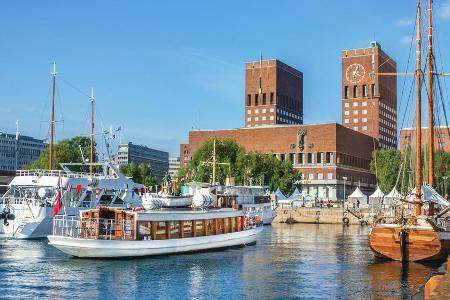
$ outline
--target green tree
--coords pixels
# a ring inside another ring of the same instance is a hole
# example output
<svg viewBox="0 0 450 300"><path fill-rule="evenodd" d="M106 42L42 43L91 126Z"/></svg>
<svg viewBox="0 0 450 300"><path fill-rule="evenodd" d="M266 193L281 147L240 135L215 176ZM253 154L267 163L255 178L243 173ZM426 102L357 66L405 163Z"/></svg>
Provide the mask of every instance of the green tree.
<svg viewBox="0 0 450 300"><path fill-rule="evenodd" d="M140 183L148 187L152 187L153 186L157 183L151 171L150 167L146 164L142 163L138 165L134 162L129 163L131 164L126 165L122 165L120 166L120 170L125 176L130 177L131 177L134 182Z"/></svg>
<svg viewBox="0 0 450 300"><path fill-rule="evenodd" d="M435 161L434 170L434 180L433 185L438 192L443 195L449 194L450 170L450 153L446 152L442 150L437 150L434 155L434 163Z"/></svg>
<svg viewBox="0 0 450 300"><path fill-rule="evenodd" d="M60 141L54 145L53 162L52 169L61 169L60 163L79 163L83 162L80 150L80 145L84 155L85 159L89 159L90 147L90 139L86 137L79 136L69 139L65 139ZM40 157L28 166L25 168L32 169L48 169L49 165L49 147L41 153ZM97 161L97 154L95 150L95 146L94 144L95 161Z"/></svg>
<svg viewBox="0 0 450 300"><path fill-rule="evenodd" d="M292 163L288 161L283 162L279 160L272 154L266 154L250 152L248 153L233 140L224 140L216 139L216 163L228 163L226 164L216 164L216 181L223 185L229 173L233 177L236 185L268 185L271 190L275 190L279 187L284 193L288 194L292 192L294 188L294 184L300 180L300 173L293 169ZM210 139L203 143L200 147L194 154L192 161L187 166L180 169L178 173L178 178L184 177L188 181L192 180L206 182L211 182L212 176L212 157L214 140ZM192 173L196 175L192 179Z"/></svg>
<svg viewBox="0 0 450 300"><path fill-rule="evenodd" d="M382 190L386 193L389 193L395 185L397 180L402 160L402 157L399 150L395 149L383 149L373 151L372 155L372 159L370 163L370 167L371 171L375 173L377 177L377 183L381 190Z"/></svg>

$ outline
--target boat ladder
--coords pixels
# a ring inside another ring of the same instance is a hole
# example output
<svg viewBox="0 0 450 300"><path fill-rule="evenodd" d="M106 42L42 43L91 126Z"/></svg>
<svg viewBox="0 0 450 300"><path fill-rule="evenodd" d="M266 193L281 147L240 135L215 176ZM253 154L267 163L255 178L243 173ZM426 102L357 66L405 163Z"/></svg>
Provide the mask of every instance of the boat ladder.
<svg viewBox="0 0 450 300"><path fill-rule="evenodd" d="M27 225L29 220L32 217L28 215L26 216L22 219L22 220L20 224L14 232L13 235L14 237L18 232L20 233L23 228Z"/></svg>
<svg viewBox="0 0 450 300"><path fill-rule="evenodd" d="M345 210L355 217L359 219L362 219L363 217L361 213L353 209L348 208Z"/></svg>

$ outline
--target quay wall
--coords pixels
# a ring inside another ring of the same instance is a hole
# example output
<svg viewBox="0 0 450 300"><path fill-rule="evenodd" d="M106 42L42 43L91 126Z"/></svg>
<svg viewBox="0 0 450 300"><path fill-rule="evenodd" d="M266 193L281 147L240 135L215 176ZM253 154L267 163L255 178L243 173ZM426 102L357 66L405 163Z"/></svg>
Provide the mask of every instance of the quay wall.
<svg viewBox="0 0 450 300"><path fill-rule="evenodd" d="M351 213L346 211L342 208L321 208L315 207L311 208L301 207L295 207L291 208L276 208L277 215L273 222L276 223L285 223L288 218L292 218L295 222L302 223L329 224L344 224L343 218L347 217L349 222L347 223L350 225L361 225L361 221L365 221L364 224L371 224L372 220L370 210L360 211L362 218L359 218Z"/></svg>

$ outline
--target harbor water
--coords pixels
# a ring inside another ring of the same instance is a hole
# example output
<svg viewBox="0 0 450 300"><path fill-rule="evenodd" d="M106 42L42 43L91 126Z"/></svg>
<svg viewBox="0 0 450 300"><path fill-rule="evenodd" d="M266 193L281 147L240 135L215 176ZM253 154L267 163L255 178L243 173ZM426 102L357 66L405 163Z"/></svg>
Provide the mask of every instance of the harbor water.
<svg viewBox="0 0 450 300"><path fill-rule="evenodd" d="M275 224L266 226L256 245L243 248L220 251L124 260L97 260L75 259L48 245L46 241L0 240L0 299L33 298L138 299L349 299L408 299L426 280L427 274L437 269L438 265L425 265L413 263L404 266L397 262L376 260L367 243L369 227L334 225L297 224L293 225Z"/></svg>

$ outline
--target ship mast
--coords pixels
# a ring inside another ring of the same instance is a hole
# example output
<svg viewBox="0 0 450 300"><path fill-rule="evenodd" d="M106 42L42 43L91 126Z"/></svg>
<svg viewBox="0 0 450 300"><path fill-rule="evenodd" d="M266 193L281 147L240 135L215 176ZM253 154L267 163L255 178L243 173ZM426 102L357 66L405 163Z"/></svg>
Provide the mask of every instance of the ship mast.
<svg viewBox="0 0 450 300"><path fill-rule="evenodd" d="M427 6L428 30L428 36L427 59L427 79L428 101L428 178L427 182L429 186L433 186L434 176L434 84L433 71L434 64L433 51L432 36L433 32L432 19L432 0L428 0ZM430 203L429 210L429 215L434 215L434 208L432 203Z"/></svg>
<svg viewBox="0 0 450 300"><path fill-rule="evenodd" d="M51 170L53 166L53 152L54 132L54 125L55 121L54 121L55 101L55 96L56 76L56 65L54 61L53 66L53 70L51 74L52 76L52 107L51 111L50 130L50 134L49 155L49 170Z"/></svg>
<svg viewBox="0 0 450 300"><path fill-rule="evenodd" d="M91 125L90 144L90 174L94 173L93 172L94 154L94 90L92 87L91 94L91 98L90 96L91 104Z"/></svg>
<svg viewBox="0 0 450 300"><path fill-rule="evenodd" d="M416 49L416 68L415 72L416 82L416 92L417 96L416 107L416 191L417 203L415 209L415 214L420 216L422 212L421 193L422 182L421 161L421 87L422 81L421 58L421 13L420 0L418 0L417 12L417 16Z"/></svg>
<svg viewBox="0 0 450 300"><path fill-rule="evenodd" d="M213 143L213 171L212 180L212 184L215 185L216 169L216 141L214 138Z"/></svg>

